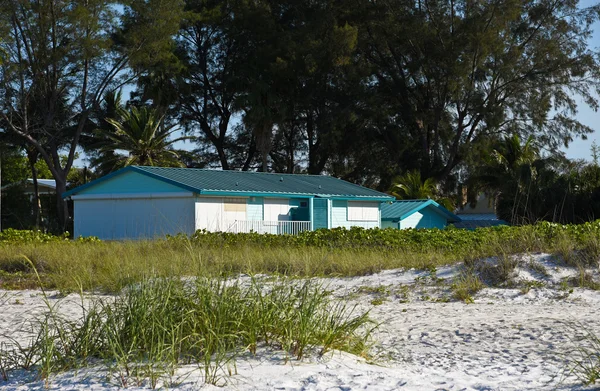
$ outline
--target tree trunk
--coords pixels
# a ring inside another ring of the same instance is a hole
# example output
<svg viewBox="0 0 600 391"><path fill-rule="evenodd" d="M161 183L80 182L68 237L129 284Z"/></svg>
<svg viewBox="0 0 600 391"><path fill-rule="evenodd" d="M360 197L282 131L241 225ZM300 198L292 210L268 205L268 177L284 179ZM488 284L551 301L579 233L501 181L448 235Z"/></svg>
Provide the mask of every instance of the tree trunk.
<svg viewBox="0 0 600 391"><path fill-rule="evenodd" d="M40 227L40 211L41 207L40 206L39 191L37 170L35 166L37 159L37 151L28 151L27 155L30 166L32 176L34 192L33 203L33 216L34 226L37 231Z"/></svg>
<svg viewBox="0 0 600 391"><path fill-rule="evenodd" d="M223 144L224 143L220 142L214 144L218 154L219 160L221 164L223 170L230 170L229 165Z"/></svg>
<svg viewBox="0 0 600 391"><path fill-rule="evenodd" d="M268 158L269 152L265 150L261 152L262 158L262 172L267 172L268 168Z"/></svg>
<svg viewBox="0 0 600 391"><path fill-rule="evenodd" d="M254 140L254 137L252 137L249 147L248 154L242 168L242 171L248 171L252 162L253 159L256 152L256 144Z"/></svg>
<svg viewBox="0 0 600 391"><path fill-rule="evenodd" d="M70 218L70 214L68 209L67 202L62 198L62 194L66 191L66 175L62 178L55 178L56 182L56 189L57 215L59 222L59 227L63 232L66 231L69 224Z"/></svg>

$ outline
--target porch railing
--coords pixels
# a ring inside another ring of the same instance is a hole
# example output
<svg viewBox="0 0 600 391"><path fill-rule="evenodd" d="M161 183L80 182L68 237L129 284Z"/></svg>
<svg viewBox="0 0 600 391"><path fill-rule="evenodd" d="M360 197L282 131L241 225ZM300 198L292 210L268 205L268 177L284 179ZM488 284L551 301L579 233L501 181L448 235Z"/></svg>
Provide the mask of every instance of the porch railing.
<svg viewBox="0 0 600 391"><path fill-rule="evenodd" d="M263 221L238 220L227 223L226 231L233 233L245 233L254 232L262 234L266 233L275 234L288 234L295 235L305 231L309 231L311 227L310 221Z"/></svg>

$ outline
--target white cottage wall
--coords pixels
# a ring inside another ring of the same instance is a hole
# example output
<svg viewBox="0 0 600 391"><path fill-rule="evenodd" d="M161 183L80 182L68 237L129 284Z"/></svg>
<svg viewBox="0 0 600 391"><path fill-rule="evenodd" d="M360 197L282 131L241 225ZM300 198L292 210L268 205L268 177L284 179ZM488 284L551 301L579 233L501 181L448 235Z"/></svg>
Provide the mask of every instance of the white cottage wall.
<svg viewBox="0 0 600 391"><path fill-rule="evenodd" d="M236 231L236 229L251 229L258 232L263 232L278 233L278 225L271 222L282 221L291 221L290 211L291 205L290 199L284 198L275 198L247 197L243 198L227 197L213 197L201 196L196 198L195 211L195 229L205 229L210 232L227 231ZM265 224L248 223L251 221L265 221ZM235 227L236 221L239 226Z"/></svg>
<svg viewBox="0 0 600 391"><path fill-rule="evenodd" d="M369 202L363 201L357 202L353 205L353 201L333 200L331 204L331 228L344 227L349 228L353 227L372 228L380 227L380 219L379 202ZM363 213L361 213L359 217L356 213L349 212L348 207L349 203L352 208L352 206L358 206L365 209L363 218Z"/></svg>

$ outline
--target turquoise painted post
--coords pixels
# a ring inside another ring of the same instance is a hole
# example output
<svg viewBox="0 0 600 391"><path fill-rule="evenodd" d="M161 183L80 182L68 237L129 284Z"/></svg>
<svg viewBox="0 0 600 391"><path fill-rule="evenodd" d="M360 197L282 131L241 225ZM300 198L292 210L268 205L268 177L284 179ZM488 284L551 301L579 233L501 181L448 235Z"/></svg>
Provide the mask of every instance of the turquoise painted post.
<svg viewBox="0 0 600 391"><path fill-rule="evenodd" d="M312 231L314 231L314 220L313 215L314 217L313 206L313 202L314 198L310 197L312 198L309 198L309 211L310 229Z"/></svg>

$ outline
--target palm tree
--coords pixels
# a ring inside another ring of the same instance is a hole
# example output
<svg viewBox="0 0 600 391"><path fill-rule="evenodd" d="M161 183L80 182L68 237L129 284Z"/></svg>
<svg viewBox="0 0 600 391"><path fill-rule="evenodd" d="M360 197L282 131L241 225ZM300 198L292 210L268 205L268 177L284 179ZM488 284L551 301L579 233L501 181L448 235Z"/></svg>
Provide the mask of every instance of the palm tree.
<svg viewBox="0 0 600 391"><path fill-rule="evenodd" d="M535 146L533 137L529 136L523 145L517 134L507 137L494 148L489 156L488 161L481 166L476 174L471 177L470 186L476 188L484 190L486 193L498 195L501 190L511 184L516 184L520 189L535 176L536 172L534 164L539 158L539 149Z"/></svg>
<svg viewBox="0 0 600 391"><path fill-rule="evenodd" d="M129 110L120 107L116 110L117 118L108 118L104 119L110 126L96 130L96 135L101 141L99 163L103 165L111 165L113 170L131 165L152 166L168 166L175 167L183 165L179 158L179 152L173 148L174 143L192 138L187 136L170 139L171 135L177 131L174 125L168 127L164 123L164 117L157 110L146 107L137 108L132 106ZM120 152L124 151L126 155Z"/></svg>
<svg viewBox="0 0 600 391"><path fill-rule="evenodd" d="M532 187L538 172L537 166L541 163L539 156L539 150L531 135L522 143L520 137L516 135L504 137L491 152L488 159L469 180L469 189L471 196L476 196L478 192L482 191L498 205L498 212L503 219L516 222L520 214L528 212L531 208L531 202Z"/></svg>
<svg viewBox="0 0 600 391"><path fill-rule="evenodd" d="M423 181L419 171L415 170L406 173L395 180L390 193L398 199L402 200L419 199L435 199L440 204L450 210L453 210L455 206L453 201L449 198L445 197L439 197L436 181L432 178L428 178Z"/></svg>
<svg viewBox="0 0 600 391"><path fill-rule="evenodd" d="M517 179L521 185L535 174L533 167L533 163L539 158L539 149L535 146L532 135L528 137L524 144L521 143L519 136L515 134L511 137L506 137L504 141L498 148L494 150L492 154L500 168L513 179Z"/></svg>
<svg viewBox="0 0 600 391"><path fill-rule="evenodd" d="M428 178L423 181L420 172L416 170L410 171L399 177L394 182L391 192L392 195L399 199L425 199L434 197L436 193L436 181L432 178Z"/></svg>

